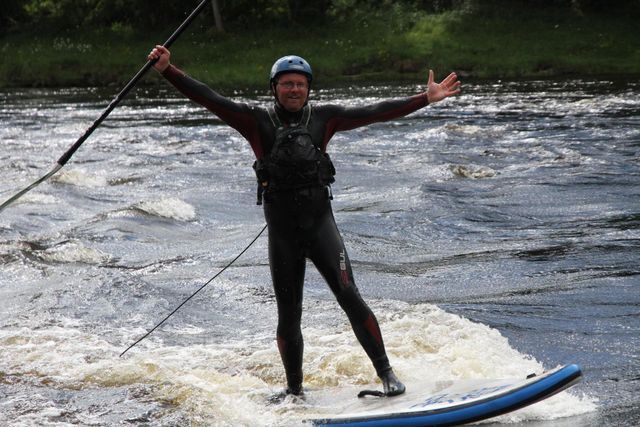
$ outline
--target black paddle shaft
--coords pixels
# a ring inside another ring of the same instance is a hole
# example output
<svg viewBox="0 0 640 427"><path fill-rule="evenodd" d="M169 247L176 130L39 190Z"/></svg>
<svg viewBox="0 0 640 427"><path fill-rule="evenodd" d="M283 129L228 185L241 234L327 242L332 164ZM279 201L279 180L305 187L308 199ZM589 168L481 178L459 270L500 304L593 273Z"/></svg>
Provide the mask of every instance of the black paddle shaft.
<svg viewBox="0 0 640 427"><path fill-rule="evenodd" d="M115 98L111 102L100 116L85 132L57 161L55 165L48 173L17 193L0 205L0 213L16 200L29 191L48 179L60 170L69 160L78 149L93 132L99 126L126 95L156 62L157 60L149 60L127 84ZM168 48L181 34L187 27L199 14L204 8L209 0L203 0L196 8L176 30L163 45Z"/></svg>
<svg viewBox="0 0 640 427"><path fill-rule="evenodd" d="M57 162L60 166L64 166L77 150L93 132L107 117L111 112L137 83L157 61L157 59L148 61L117 95L110 103L101 115L69 149L59 158ZM209 0L203 0L196 8L166 41L163 46L169 48L173 43L200 13L205 7Z"/></svg>

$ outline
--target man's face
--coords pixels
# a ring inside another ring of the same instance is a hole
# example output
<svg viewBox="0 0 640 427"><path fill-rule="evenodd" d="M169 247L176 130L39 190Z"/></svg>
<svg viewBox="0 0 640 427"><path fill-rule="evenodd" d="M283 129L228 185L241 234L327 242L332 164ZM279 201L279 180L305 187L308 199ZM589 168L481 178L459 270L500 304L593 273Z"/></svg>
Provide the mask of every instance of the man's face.
<svg viewBox="0 0 640 427"><path fill-rule="evenodd" d="M309 91L308 82L306 76L296 73L286 73L279 76L278 80L275 87L276 92L276 96L281 105L289 112L296 112L302 109L307 99Z"/></svg>

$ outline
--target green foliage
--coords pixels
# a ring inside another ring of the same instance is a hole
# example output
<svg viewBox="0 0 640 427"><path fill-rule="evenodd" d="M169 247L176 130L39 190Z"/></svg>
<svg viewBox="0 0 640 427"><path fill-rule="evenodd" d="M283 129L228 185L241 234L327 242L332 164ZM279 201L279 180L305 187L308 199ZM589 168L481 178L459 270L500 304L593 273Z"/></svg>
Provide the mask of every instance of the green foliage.
<svg viewBox="0 0 640 427"><path fill-rule="evenodd" d="M218 0L225 27L232 31L239 32L254 28L289 28L293 26L323 25L331 21L352 21L362 18L380 19L404 29L425 14L439 14L444 12L455 11L480 15L488 13L510 13L517 10L550 7L567 10L578 15L633 9L640 10L640 0L399 0ZM159 30L178 24L198 4L200 0L164 0L160 1L142 0L1 0L0 5L0 32L29 30L35 28L40 32L56 32L88 28L95 28L122 30L116 24L142 30ZM212 21L212 8L205 8L202 19Z"/></svg>
<svg viewBox="0 0 640 427"><path fill-rule="evenodd" d="M134 28L148 30L175 24L181 21L196 5L198 1L164 0L160 2L145 0L1 0L0 5L0 22L3 26L0 31L9 32L20 32L37 28L39 33L50 33L89 28L93 29L100 28L108 29L117 24Z"/></svg>
<svg viewBox="0 0 640 427"><path fill-rule="evenodd" d="M497 76L502 77L545 76L582 73L587 74L640 73L640 34L635 31L634 16L625 17L622 12L611 14L577 12L565 5L504 9L483 7L451 12L429 17L416 24L407 36L407 42L413 44L409 51L422 53L428 58L436 58L438 62L445 58L464 74L483 77ZM596 7L595 1L590 5Z"/></svg>
<svg viewBox="0 0 640 427"><path fill-rule="evenodd" d="M33 24L45 28L59 29L62 28L74 28L80 26L91 11L92 6L89 2L78 0L29 0L24 5L24 10Z"/></svg>
<svg viewBox="0 0 640 427"><path fill-rule="evenodd" d="M518 0L509 1L511 8L500 7L501 0L400 1L378 0L335 0L326 4L325 19L313 25L303 25L305 12L299 9L297 25L278 25L279 20L289 21L292 1L276 0L220 2L227 17L240 5L264 5L261 10L237 12L253 16L241 23L238 15L234 25L224 25L229 32L222 34L213 31L213 21L204 16L193 24L172 48L172 61L196 77L217 87L265 87L269 69L275 58L292 53L302 55L312 63L319 86L354 80L406 80L424 82L427 69L433 68L440 76L451 69L466 77L523 77L571 74L640 74L640 33L636 30L638 16L627 2L627 8L616 8L603 12L590 12L582 1L580 14L568 1ZM38 29L5 35L0 41L0 86L46 86L123 84L138 70L150 48L170 35L178 23L161 25L147 29L137 26L134 12L122 13L125 4L136 5L139 0L101 0L100 8L93 9L71 29L54 32L41 31L41 26L23 27ZM61 19L60 11L81 0L24 0L23 4L38 5L41 20ZM157 13L155 20L181 20L190 10L172 17ZM145 82L160 82L160 78L152 72ZM90 24L99 21L105 25Z"/></svg>
<svg viewBox="0 0 640 427"><path fill-rule="evenodd" d="M161 1L139 0L1 0L0 5L0 22L5 30L20 30L19 24L30 24L46 32L55 32L86 28L111 28L114 23L146 30L176 25L184 19L199 2L198 0L165 0ZM330 5L330 0L320 0L312 2L301 0L239 0L229 1L219 0L224 21L232 27L243 29L257 25L270 28L281 25L301 24L322 21ZM204 18L212 20L212 8L205 8L203 13Z"/></svg>
<svg viewBox="0 0 640 427"><path fill-rule="evenodd" d="M402 31L414 25L425 13L412 2L403 2L388 0L382 0L375 2L364 2L361 0L335 0L328 12L334 22L348 23L357 22L368 24L375 20L378 25L383 25L398 31Z"/></svg>
<svg viewBox="0 0 640 427"><path fill-rule="evenodd" d="M1 34L11 28L14 28L22 22L26 20L27 16L22 6L23 0L3 0L0 4L0 34Z"/></svg>

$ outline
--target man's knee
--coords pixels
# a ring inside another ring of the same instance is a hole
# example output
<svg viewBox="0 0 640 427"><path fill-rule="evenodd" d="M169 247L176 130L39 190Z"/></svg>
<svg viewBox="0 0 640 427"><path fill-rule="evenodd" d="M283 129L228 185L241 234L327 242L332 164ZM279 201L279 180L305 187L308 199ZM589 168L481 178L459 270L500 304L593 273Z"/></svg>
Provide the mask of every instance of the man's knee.
<svg viewBox="0 0 640 427"><path fill-rule="evenodd" d="M279 316L277 330L277 335L286 341L293 341L298 340L301 336L301 316L302 308L301 307L289 307L291 309L279 310Z"/></svg>
<svg viewBox="0 0 640 427"><path fill-rule="evenodd" d="M341 290L336 296L336 298L340 306L351 320L361 320L367 318L371 313L369 308L362 298L356 286L352 285Z"/></svg>

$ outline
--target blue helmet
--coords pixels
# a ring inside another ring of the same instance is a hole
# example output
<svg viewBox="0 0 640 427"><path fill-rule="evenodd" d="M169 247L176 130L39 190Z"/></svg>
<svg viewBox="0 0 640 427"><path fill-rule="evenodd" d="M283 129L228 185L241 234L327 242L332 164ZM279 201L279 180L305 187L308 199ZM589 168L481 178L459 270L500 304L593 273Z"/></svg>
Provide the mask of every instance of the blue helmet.
<svg viewBox="0 0 640 427"><path fill-rule="evenodd" d="M270 74L270 82L274 83L278 76L283 73L299 73L305 75L310 84L313 76L311 67L305 59L299 56L293 55L288 55L277 60L272 66Z"/></svg>

